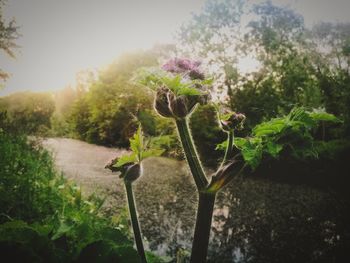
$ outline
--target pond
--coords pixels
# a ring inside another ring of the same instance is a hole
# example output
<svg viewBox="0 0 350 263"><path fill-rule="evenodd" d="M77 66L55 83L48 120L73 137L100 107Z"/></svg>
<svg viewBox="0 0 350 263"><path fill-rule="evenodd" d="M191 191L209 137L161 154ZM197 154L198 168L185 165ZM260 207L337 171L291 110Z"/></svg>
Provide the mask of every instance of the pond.
<svg viewBox="0 0 350 263"><path fill-rule="evenodd" d="M191 238L193 234L197 197L196 190L185 161L178 161L166 158L155 157L144 160L144 174L134 185L140 221L146 241L146 246L157 254L163 256L169 256L173 257L180 248L189 250L191 246ZM44 140L43 145L52 152L57 167L67 178L71 179L81 186L86 194L97 192L102 195L108 194L106 201L106 208L113 212L120 211L125 208L125 194L122 182L117 173L112 173L104 168L105 164L115 157L126 153L125 149L109 148L95 145L72 139L58 138L52 138ZM223 228L225 219L229 216L230 204L229 195L225 193L218 197L214 213L213 232L220 237L220 232L232 233L232 230ZM220 240L214 240L211 236L211 241L221 245ZM237 253L233 248L231 253Z"/></svg>
<svg viewBox="0 0 350 263"><path fill-rule="evenodd" d="M210 262L240 262L248 260L252 255L260 259L264 255L263 262L282 262L287 254L290 258L290 262L295 262L319 251L325 251L333 248L341 236L335 223L339 211L338 200L333 196L308 187L268 182L270 181L237 178L231 184L218 194L215 206L209 249ZM166 158L153 157L144 160L144 175L134 183L134 188L142 230L145 240L146 248L161 256L176 257L176 252L182 249L186 252L190 250L194 226L197 197L196 190L185 161L179 161ZM71 139L51 138L43 141L43 145L52 152L58 169L63 172L66 177L73 180L80 185L85 194L96 192L102 197L106 196L104 209L108 213L114 214L125 213L126 205L124 187L118 173L113 173L103 167L111 160L127 152L123 149L109 148L94 145Z"/></svg>

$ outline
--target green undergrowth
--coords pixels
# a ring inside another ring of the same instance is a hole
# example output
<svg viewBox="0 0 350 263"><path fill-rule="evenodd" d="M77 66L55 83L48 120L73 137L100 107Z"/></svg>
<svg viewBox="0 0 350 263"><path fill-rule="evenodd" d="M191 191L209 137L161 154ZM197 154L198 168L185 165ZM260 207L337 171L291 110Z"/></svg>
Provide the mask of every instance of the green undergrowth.
<svg viewBox="0 0 350 263"><path fill-rule="evenodd" d="M65 179L55 171L53 162L50 154L34 141L30 141L24 136L13 136L0 131L0 205L1 209L0 216L0 254L9 262L139 262L139 258L130 238L128 228L125 224L126 220L121 216L107 217L101 211L103 200L95 196L83 197L80 188ZM159 258L148 252L149 262L163 262Z"/></svg>

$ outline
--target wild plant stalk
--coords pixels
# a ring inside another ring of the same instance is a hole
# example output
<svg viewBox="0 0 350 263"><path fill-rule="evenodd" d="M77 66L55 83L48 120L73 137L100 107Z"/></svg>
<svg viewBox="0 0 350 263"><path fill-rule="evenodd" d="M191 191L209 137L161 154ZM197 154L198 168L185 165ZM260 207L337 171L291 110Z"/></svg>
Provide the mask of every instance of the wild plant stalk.
<svg viewBox="0 0 350 263"><path fill-rule="evenodd" d="M221 177L222 180L215 180L215 176L210 184L209 183L200 161L193 141L188 123L188 117L176 120L176 124L179 136L185 153L186 159L188 163L196 185L197 187L199 197L197 210L195 227L190 262L197 263L206 262L207 255L214 207L217 192L228 183ZM220 177L219 172L226 163L228 158L230 158L232 154L233 142L233 131L228 132L227 146L224 158L216 176Z"/></svg>
<svg viewBox="0 0 350 263"><path fill-rule="evenodd" d="M134 236L135 241L138 253L140 257L141 263L147 263L145 252L143 244L141 231L138 219L137 211L132 187L132 182L125 180L124 181L128 204L129 212L133 230Z"/></svg>
<svg viewBox="0 0 350 263"><path fill-rule="evenodd" d="M191 136L187 117L176 121L177 130L185 153L186 159L188 163L199 193L199 199L197 211L196 222L192 247L191 262L205 262L207 253L210 233L213 210L216 196L216 193L207 193L206 188L208 185L208 181L201 164L195 147Z"/></svg>
<svg viewBox="0 0 350 263"><path fill-rule="evenodd" d="M127 198L127 202L135 241L138 253L139 254L141 263L147 263L147 261L143 244L141 230L138 218L136 206L132 187L132 183L138 179L142 174L143 171L141 161L148 156L155 156L159 155L164 151L157 149L148 149L146 144L144 143L144 139L142 131L140 125L138 130L130 140L130 146L132 153L128 155L124 155L113 160L106 167L113 171L117 171L121 172L120 176L123 180L125 186Z"/></svg>
<svg viewBox="0 0 350 263"><path fill-rule="evenodd" d="M190 262L195 263L201 263L206 261L213 211L217 192L221 189L235 177L242 172L245 166L243 161L232 158L234 143L234 129L239 128L243 123L245 116L240 114L229 111L220 116L220 110L218 113L222 129L227 132L228 136L227 145L224 159L218 169L209 181L202 166L192 139L188 121L191 114L195 109L197 104L206 104L210 97L205 87L211 83L211 79L207 79L199 67L200 63L192 60L175 58L170 60L163 65L164 75L154 74L146 75L141 83L154 89L156 93L154 106L156 111L162 116L166 118L172 118L175 122L185 155L197 188L198 194L198 204L191 257Z"/></svg>

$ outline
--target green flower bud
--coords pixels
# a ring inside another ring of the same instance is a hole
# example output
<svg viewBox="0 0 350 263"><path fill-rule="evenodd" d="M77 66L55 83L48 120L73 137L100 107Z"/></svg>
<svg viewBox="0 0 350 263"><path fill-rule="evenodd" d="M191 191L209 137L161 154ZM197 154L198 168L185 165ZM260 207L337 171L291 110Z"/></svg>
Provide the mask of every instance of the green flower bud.
<svg viewBox="0 0 350 263"><path fill-rule="evenodd" d="M128 167L123 177L125 181L133 182L134 181L140 177L142 173L142 168L140 164L138 163L134 164L129 166Z"/></svg>
<svg viewBox="0 0 350 263"><path fill-rule="evenodd" d="M169 107L174 117L179 118L183 118L187 116L189 112L189 105L187 97L182 95L180 96L176 96L172 93L169 97Z"/></svg>
<svg viewBox="0 0 350 263"><path fill-rule="evenodd" d="M223 130L228 132L236 129L238 130L243 128L243 125L246 118L244 114L240 113L233 112L230 112L220 115L220 123Z"/></svg>
<svg viewBox="0 0 350 263"><path fill-rule="evenodd" d="M177 96L169 89L165 87L162 87L157 91L154 106L156 110L161 116L166 117L180 118L184 118L192 112L196 105L198 103L202 105L207 103L209 98L209 94L197 95L181 95Z"/></svg>
<svg viewBox="0 0 350 263"><path fill-rule="evenodd" d="M130 162L126 163L121 166L115 166L118 160L118 158L116 158L111 161L105 166L106 169L110 169L113 172L120 172L120 173L119 177L123 179L131 182L136 180L137 178L141 176L142 172L141 165L138 163Z"/></svg>
<svg viewBox="0 0 350 263"><path fill-rule="evenodd" d="M165 87L162 87L157 90L157 91L154 104L154 107L159 114L164 117L172 117L172 113L169 108L169 95L170 91L172 93L169 89Z"/></svg>

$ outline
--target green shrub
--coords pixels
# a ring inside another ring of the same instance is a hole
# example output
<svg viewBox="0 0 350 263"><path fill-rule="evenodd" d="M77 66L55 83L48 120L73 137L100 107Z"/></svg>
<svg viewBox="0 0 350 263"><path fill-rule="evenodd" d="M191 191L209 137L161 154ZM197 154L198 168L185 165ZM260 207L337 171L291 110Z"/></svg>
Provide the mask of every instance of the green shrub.
<svg viewBox="0 0 350 263"><path fill-rule="evenodd" d="M36 141L31 141L26 137L13 136L0 131L0 208L0 252L11 262L86 262L87 258L96 262L138 262L138 257L133 245L125 231L120 229L120 222L116 223L101 213L102 200L93 195L83 198L80 188L67 181L55 171L51 157Z"/></svg>

